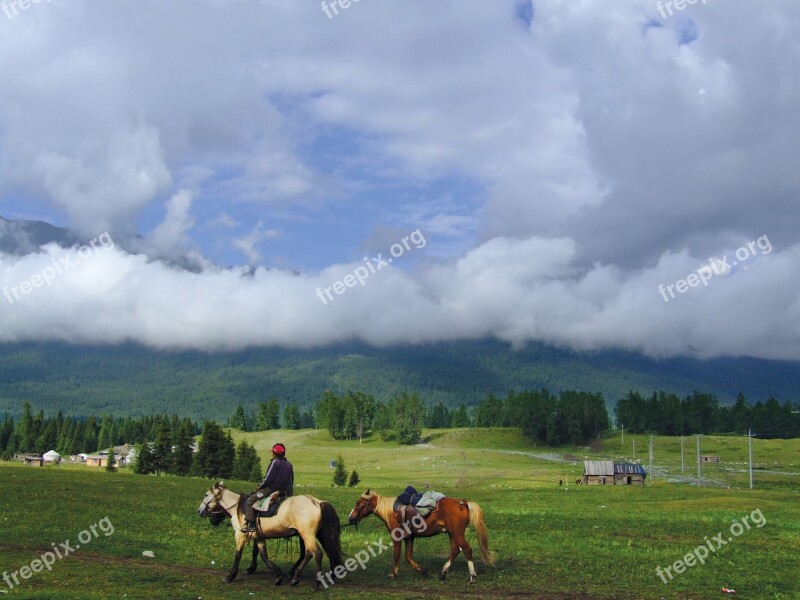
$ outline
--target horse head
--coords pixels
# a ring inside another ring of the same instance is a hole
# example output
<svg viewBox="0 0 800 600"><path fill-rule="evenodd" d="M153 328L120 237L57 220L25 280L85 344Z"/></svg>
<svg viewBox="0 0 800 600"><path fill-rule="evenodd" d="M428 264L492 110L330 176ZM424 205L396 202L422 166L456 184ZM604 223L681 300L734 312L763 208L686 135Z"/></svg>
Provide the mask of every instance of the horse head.
<svg viewBox="0 0 800 600"><path fill-rule="evenodd" d="M199 516L203 518L226 513L225 509L221 506L220 501L225 489L224 481L221 481L214 484L206 493L199 507L198 512Z"/></svg>
<svg viewBox="0 0 800 600"><path fill-rule="evenodd" d="M362 519L372 514L377 506L377 494L371 493L368 488L367 491L359 497L354 507L351 511L349 517L349 524L357 524Z"/></svg>

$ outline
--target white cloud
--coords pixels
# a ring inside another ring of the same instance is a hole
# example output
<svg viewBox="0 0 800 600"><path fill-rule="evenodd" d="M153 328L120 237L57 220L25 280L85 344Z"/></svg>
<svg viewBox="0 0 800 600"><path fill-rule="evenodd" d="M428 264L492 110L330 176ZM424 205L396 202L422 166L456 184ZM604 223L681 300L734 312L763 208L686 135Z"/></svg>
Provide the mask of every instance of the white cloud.
<svg viewBox="0 0 800 600"><path fill-rule="evenodd" d="M793 163L800 137L800 3L779 0L757 5L721 1L695 4L663 21L653 1L537 0L529 31L515 17L516 0L485 2L361 2L331 21L313 3L273 0L250 4L199 0L120 2L112 5L74 1L40 5L0 27L0 203L19 197L51 202L84 234L111 229L130 235L147 207L171 194L166 216L149 240L165 251L193 245L188 232L219 232L253 264L262 263L260 243L280 236L285 228L238 230L250 215L242 205L265 204L291 219L308 219L298 211L312 207L324 228L337 226L324 203L346 203L352 190L375 192L376 217L364 212L364 247L378 247L410 222L431 234L429 250L444 261L420 260L415 271L388 269L324 307L313 293L352 271L355 265L333 265L317 274L212 269L193 274L115 250L92 259L78 275L33 293L0 313L0 339L134 340L153 345L209 348L264 344L320 344L357 337L376 344L495 335L514 343L539 340L581 348L620 347L661 355L688 353L800 358L798 268L800 172ZM767 233L777 249L762 261L665 304L655 289L684 277L712 256ZM45 254L22 259L2 258L2 285L16 285L50 260ZM425 186L440 180L470 182L469 200ZM387 189L406 184L426 190L410 200L384 197ZM193 208L187 188L201 200Z"/></svg>

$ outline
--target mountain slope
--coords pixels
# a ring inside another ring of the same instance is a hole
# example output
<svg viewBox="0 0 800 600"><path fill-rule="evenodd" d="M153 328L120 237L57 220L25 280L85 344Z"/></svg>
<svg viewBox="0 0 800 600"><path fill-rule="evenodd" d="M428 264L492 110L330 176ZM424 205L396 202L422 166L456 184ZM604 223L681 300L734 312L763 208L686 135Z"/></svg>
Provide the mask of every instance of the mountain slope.
<svg viewBox="0 0 800 600"><path fill-rule="evenodd" d="M723 402L731 402L740 391L753 401L773 396L796 403L800 397L800 363L744 358L700 361L686 358L657 361L634 353L616 352L577 352L536 344L517 351L500 342L485 340L378 349L356 343L312 350L256 349L228 353L174 352L158 351L132 345L103 347L29 343L0 345L0 411L18 413L21 402L27 399L37 409L61 409L70 414L112 412L116 415L137 415L166 411L196 417L227 418L239 402L248 410L270 397L307 406L313 405L326 388L339 392L349 389L367 391L382 400L403 391L416 391L427 403L443 402L448 406L477 404L488 392L503 395L510 389L573 389L602 392L610 406L630 389L646 392L659 389L685 394L696 390L716 393Z"/></svg>

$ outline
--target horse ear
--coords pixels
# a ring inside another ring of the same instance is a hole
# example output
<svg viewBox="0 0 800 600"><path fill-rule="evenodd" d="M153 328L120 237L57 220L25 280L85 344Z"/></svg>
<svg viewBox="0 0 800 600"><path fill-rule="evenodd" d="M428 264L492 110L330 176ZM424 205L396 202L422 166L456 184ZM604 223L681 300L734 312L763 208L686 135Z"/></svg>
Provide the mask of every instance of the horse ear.
<svg viewBox="0 0 800 600"><path fill-rule="evenodd" d="M368 495L370 494L370 489L368 488L365 494Z"/></svg>
<svg viewBox="0 0 800 600"><path fill-rule="evenodd" d="M218 484L219 489L220 488L224 488L225 486L224 481L220 481Z"/></svg>

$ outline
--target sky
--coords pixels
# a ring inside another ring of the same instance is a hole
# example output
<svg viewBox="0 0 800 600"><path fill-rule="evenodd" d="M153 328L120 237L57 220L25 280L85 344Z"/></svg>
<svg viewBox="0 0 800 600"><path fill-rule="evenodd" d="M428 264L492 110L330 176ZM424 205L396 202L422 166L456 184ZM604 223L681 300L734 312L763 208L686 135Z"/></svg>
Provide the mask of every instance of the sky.
<svg viewBox="0 0 800 600"><path fill-rule="evenodd" d="M0 341L61 340L76 343L139 343L157 348L224 350L255 346L313 347L355 339L379 346L494 337L519 347L534 341L582 350L617 348L656 356L745 356L800 360L800 231L798 151L800 132L800 7L796 0L701 0L678 9L673 2L577 0L361 0L357 2L294 0L43 0L27 5L0 0L0 217L41 220L76 231L90 246L67 250L51 244L25 257L0 254Z"/></svg>

